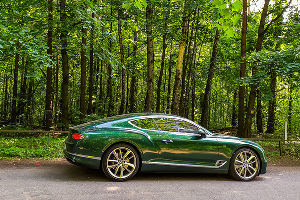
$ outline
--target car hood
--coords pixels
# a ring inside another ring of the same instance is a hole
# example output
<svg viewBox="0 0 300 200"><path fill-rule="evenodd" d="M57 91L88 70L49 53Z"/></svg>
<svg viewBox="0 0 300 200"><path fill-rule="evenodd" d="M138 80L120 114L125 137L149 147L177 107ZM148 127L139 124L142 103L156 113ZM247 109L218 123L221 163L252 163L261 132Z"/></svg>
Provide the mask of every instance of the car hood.
<svg viewBox="0 0 300 200"><path fill-rule="evenodd" d="M261 147L256 142L246 139L233 136L231 136L220 134L212 134L212 137L214 137L222 139L228 139L235 140L246 143L251 144L257 146Z"/></svg>
<svg viewBox="0 0 300 200"><path fill-rule="evenodd" d="M234 136L225 135L221 134L216 134L214 133L210 136L224 139L235 139L239 140L242 139Z"/></svg>

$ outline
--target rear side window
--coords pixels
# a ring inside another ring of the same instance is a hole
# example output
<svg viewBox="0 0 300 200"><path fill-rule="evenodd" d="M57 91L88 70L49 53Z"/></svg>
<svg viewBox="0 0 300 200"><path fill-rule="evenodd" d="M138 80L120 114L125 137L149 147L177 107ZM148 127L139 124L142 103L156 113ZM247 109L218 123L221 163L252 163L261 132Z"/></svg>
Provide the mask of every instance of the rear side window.
<svg viewBox="0 0 300 200"><path fill-rule="evenodd" d="M138 127L145 129L155 130L159 130L158 129L156 125L152 118L149 118L145 119L141 119L133 121L131 121L131 123Z"/></svg>
<svg viewBox="0 0 300 200"><path fill-rule="evenodd" d="M198 133L198 127L186 121L178 119L168 118L156 118L154 119L158 127L161 131L179 132L194 133Z"/></svg>

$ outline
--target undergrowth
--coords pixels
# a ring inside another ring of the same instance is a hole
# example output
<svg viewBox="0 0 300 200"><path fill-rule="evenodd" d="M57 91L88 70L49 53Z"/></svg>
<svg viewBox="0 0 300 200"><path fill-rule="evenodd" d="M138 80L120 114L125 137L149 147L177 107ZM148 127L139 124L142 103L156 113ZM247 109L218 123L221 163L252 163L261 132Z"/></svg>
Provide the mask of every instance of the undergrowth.
<svg viewBox="0 0 300 200"><path fill-rule="evenodd" d="M65 137L51 137L49 148L48 145L48 136L14 136L16 137L8 136L0 136L0 159L17 158L44 158L46 159L63 157L63 148Z"/></svg>
<svg viewBox="0 0 300 200"><path fill-rule="evenodd" d="M266 157L267 155L268 160L278 160L282 156L289 157L295 160L296 160L300 159L300 143L298 142L287 142L281 141L281 144L279 148L279 141L254 141L256 142L261 146L262 146L265 151ZM281 151L281 155L280 154Z"/></svg>

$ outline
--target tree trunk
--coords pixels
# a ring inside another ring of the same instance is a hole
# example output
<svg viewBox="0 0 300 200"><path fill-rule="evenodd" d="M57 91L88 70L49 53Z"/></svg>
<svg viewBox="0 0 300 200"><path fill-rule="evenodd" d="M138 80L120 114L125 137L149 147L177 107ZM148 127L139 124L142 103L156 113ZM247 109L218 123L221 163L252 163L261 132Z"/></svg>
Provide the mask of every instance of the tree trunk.
<svg viewBox="0 0 300 200"><path fill-rule="evenodd" d="M147 44L147 91L145 100L145 104L144 111L147 112L151 112L152 108L153 94L153 87L154 59L154 50L153 43L152 26L153 10L153 6L150 0L147 0L146 15L146 24Z"/></svg>
<svg viewBox="0 0 300 200"><path fill-rule="evenodd" d="M275 130L275 116L276 98L276 73L274 67L271 71L271 80L270 87L272 94L273 92L273 96L272 100L269 100L268 115L267 129L267 133L272 134L274 134Z"/></svg>
<svg viewBox="0 0 300 200"><path fill-rule="evenodd" d="M121 70L121 102L119 112L119 114L123 114L124 113L125 105L125 92L126 88L125 83L125 69L124 52L123 46L122 33L122 24L120 17L120 13L121 11L119 9L118 16L118 31L119 41L120 51L121 65L122 63Z"/></svg>
<svg viewBox="0 0 300 200"><path fill-rule="evenodd" d="M31 112L32 114L31 110L33 110L32 105L33 104L31 100L34 92L33 90L34 84L34 79L32 78L30 78L29 84L28 86L27 101L28 102L27 107L27 111L26 113L27 117L26 115L27 126L30 126L32 123L32 119Z"/></svg>
<svg viewBox="0 0 300 200"><path fill-rule="evenodd" d="M63 125L62 129L68 129L69 125L68 102L68 94L69 74L68 56L67 49L68 45L67 44L67 35L68 33L66 29L67 25L67 17L66 0L61 0L60 5L60 17L61 25L62 29L60 39L61 37L61 43L62 49L61 47L62 63L62 75L63 81L62 79L61 94L61 121Z"/></svg>
<svg viewBox="0 0 300 200"><path fill-rule="evenodd" d="M91 55L90 53L90 61L89 78L89 93L88 106L87 113L88 115L92 114L93 110L93 98L94 82L94 66L93 61L94 63L93 56L93 51Z"/></svg>
<svg viewBox="0 0 300 200"><path fill-rule="evenodd" d="M164 70L165 60L165 51L167 46L166 45L166 34L164 34L163 37L163 48L161 60L161 64L160 73L157 85L157 94L156 109L156 113L160 113L161 94L161 87L163 74ZM166 27L166 22L165 24L165 29Z"/></svg>
<svg viewBox="0 0 300 200"><path fill-rule="evenodd" d="M54 119L55 123L57 123L59 119L59 113L58 115L59 111L59 55L57 52L56 56L56 60L55 77L55 107L54 112L55 117Z"/></svg>
<svg viewBox="0 0 300 200"><path fill-rule="evenodd" d="M46 125L45 130L50 130L51 125L52 127L52 123L53 101L53 96L52 91L53 93L52 82L52 56L53 52L52 49L53 21L53 0L48 0L48 32L47 37L48 35L47 47L48 45L47 54L48 54L50 59L51 59L51 63L50 67L47 67L47 77L46 96L45 114L46 116Z"/></svg>
<svg viewBox="0 0 300 200"><path fill-rule="evenodd" d="M218 50L218 46L220 37L220 33L218 29L217 28L214 41L211 59L210 60L210 65L209 72L207 80L203 102L202 107L201 121L201 125L205 128L209 127L208 126L209 107L210 98L211 88L212 83L214 75L214 67L215 67Z"/></svg>
<svg viewBox="0 0 300 200"><path fill-rule="evenodd" d="M104 88L103 84L104 86L103 81L103 74L102 76L103 70L103 62L101 59L100 64L100 78L99 82L100 86L99 91L100 89L99 94L99 100L98 111L98 115L103 115L104 113L103 114L104 109L103 104L103 98L104 94L103 89Z"/></svg>
<svg viewBox="0 0 300 200"><path fill-rule="evenodd" d="M192 94L191 93L192 101L192 106L191 104L192 110L192 118L194 118L194 114L195 98L194 94L195 96L195 88L192 87L195 87L195 74L194 72L196 64L196 60L197 42L197 37L199 18L199 13L200 9L198 7L197 12L197 16L194 39L194 44L193 48L192 57L190 60L188 65L189 65L188 79L189 81L192 74L191 82L192 88ZM185 106L185 117L188 118L189 114L189 106L190 100L189 102L189 97L190 85L188 81L186 92L186 95L188 100L184 102Z"/></svg>
<svg viewBox="0 0 300 200"><path fill-rule="evenodd" d="M137 64L133 63L133 69L132 74L133 74L131 79L130 88L129 108L129 113L135 113L137 111L136 108L136 104L137 98L136 100L137 90L137 83L136 68L135 70L136 65ZM136 30L134 30L134 37L133 54L134 60L136 60L137 48L137 44L138 34Z"/></svg>
<svg viewBox="0 0 300 200"><path fill-rule="evenodd" d="M196 87L195 80L195 74L193 74L192 77L192 96L191 111L191 120L194 121L195 119L195 103L196 99L195 88Z"/></svg>
<svg viewBox="0 0 300 200"><path fill-rule="evenodd" d="M27 78L25 74L27 74L28 63L28 59L27 58L25 63L25 57L22 57L21 77L20 88L19 96L17 104L17 115L19 118L19 123L22 124L23 124L24 117L24 113L26 101L26 82Z"/></svg>
<svg viewBox="0 0 300 200"><path fill-rule="evenodd" d="M189 66L189 62L191 51L191 46L193 34L193 28L192 26L191 31L190 38L189 35L189 26L188 29L187 38L189 38L189 43L188 44L187 50L187 54L184 60L182 72L181 84L181 88L179 104L179 115L184 117L185 113L184 112L186 98L185 94L186 84L186 77L188 68L190 68Z"/></svg>
<svg viewBox="0 0 300 200"><path fill-rule="evenodd" d="M112 88L112 66L109 64L107 64L107 71L108 75L107 82L107 91L106 102L108 102L108 108L107 115L108 117L113 115L114 106L113 105ZM109 41L109 50L111 53L112 49L112 38L110 38ZM113 24L111 21L110 26L110 32L112 35ZM111 16L112 14L112 7L111 9Z"/></svg>
<svg viewBox="0 0 300 200"><path fill-rule="evenodd" d="M288 91L289 98L288 111L288 133L291 134L293 133L292 122L291 124L292 120L292 116L293 100L292 96L293 92L292 86L293 85L289 84Z"/></svg>
<svg viewBox="0 0 300 200"><path fill-rule="evenodd" d="M8 96L8 76L9 75L5 74L5 79L4 83L5 82L4 97L4 101L3 114L3 118L6 119L7 119L8 113L8 107L9 103Z"/></svg>
<svg viewBox="0 0 300 200"><path fill-rule="evenodd" d="M17 107L17 95L18 79L19 62L20 56L18 52L15 55L15 63L14 74L13 91L12 107L11 118L11 123L16 123Z"/></svg>
<svg viewBox="0 0 300 200"><path fill-rule="evenodd" d="M261 97L261 93L259 87L257 90L257 113L256 115L257 119L256 117L257 129L258 133L263 133L263 129L262 116L262 112Z"/></svg>
<svg viewBox="0 0 300 200"><path fill-rule="evenodd" d="M86 55L87 33L87 29L83 27L82 27L81 33L82 31L82 40L81 57L81 84L80 91L81 89L80 98L80 120L82 124L84 117L85 119L86 111Z"/></svg>
<svg viewBox="0 0 300 200"><path fill-rule="evenodd" d="M271 77L270 87L271 91L273 94L273 98L269 101L268 116L267 129L267 133L274 134L275 130L275 120L276 100L276 78L277 80L276 68L274 67L273 66L270 73L271 75L270 79ZM277 41L275 47L275 51L280 51L280 42L278 39L278 37L282 35L282 25L283 17L278 17L277 20L274 33L274 41ZM278 9L278 11L274 13L279 16L282 9L282 5L281 2L276 2L274 7Z"/></svg>
<svg viewBox="0 0 300 200"><path fill-rule="evenodd" d="M231 121L232 127L236 127L237 125L237 114L236 105L236 101L238 94L237 90L236 92L235 90L234 94L232 108L232 117Z"/></svg>
<svg viewBox="0 0 300 200"><path fill-rule="evenodd" d="M89 95L88 106L87 113L88 115L92 114L93 110L93 101L94 83L94 50L93 46L94 42L94 22L92 22L91 29L91 37L90 44L90 55L89 68L90 66L89 73ZM92 18L95 18L95 13L92 13Z"/></svg>
<svg viewBox="0 0 300 200"><path fill-rule="evenodd" d="M182 38L179 45L179 49L178 58L177 62L175 79L173 93L173 97L172 101L171 110L172 114L177 115L179 114L179 100L180 86L182 70L183 57L185 49L186 39L187 32L188 30L188 26L189 22L188 15L187 11L189 6L187 3L187 1L185 1L184 10L184 15L182 19L183 20L182 31Z"/></svg>
<svg viewBox="0 0 300 200"><path fill-rule="evenodd" d="M103 89L104 91L103 77L102 73L103 73L104 62L101 58L100 65L100 79L99 84L100 86L99 91L100 89L99 94L99 105L97 106L98 108L98 115L103 115L105 111L105 106L103 104L104 94ZM102 34L104 34L104 26L102 26ZM101 53L103 53L103 51L101 48ZM102 42L104 42L103 38L101 41Z"/></svg>
<svg viewBox="0 0 300 200"><path fill-rule="evenodd" d="M166 113L170 113L170 101L171 89L171 85L172 69L172 52L173 48L172 47L173 45L171 41L170 54L169 67L168 71L169 69L168 74L168 87L167 96L167 100L166 105L167 103L166 109Z"/></svg>
<svg viewBox="0 0 300 200"><path fill-rule="evenodd" d="M246 58L245 60L246 54L246 44L247 24L247 0L243 0L243 9L242 28L241 47L241 61L240 72L240 76L241 82L245 76L246 70ZM244 119L245 105L245 87L243 83L240 83L239 86L239 95L238 114L238 127L237 136L239 137L243 137L244 126L244 122L245 118Z"/></svg>

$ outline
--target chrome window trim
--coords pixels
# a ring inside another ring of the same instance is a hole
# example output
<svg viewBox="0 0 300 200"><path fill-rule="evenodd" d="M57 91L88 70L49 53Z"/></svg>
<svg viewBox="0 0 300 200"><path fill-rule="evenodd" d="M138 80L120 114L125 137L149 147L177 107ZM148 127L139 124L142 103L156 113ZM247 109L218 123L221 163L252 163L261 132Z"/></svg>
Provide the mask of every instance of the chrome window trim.
<svg viewBox="0 0 300 200"><path fill-rule="evenodd" d="M73 153L71 153L67 151L66 152L66 153L70 154L70 155L84 158L92 159L97 160L101 160L101 157L98 157L85 155Z"/></svg>
<svg viewBox="0 0 300 200"><path fill-rule="evenodd" d="M151 129L147 129L139 127L132 123L132 121L135 121L145 119L152 118L150 117L142 117L138 119L134 119L127 122L130 124L134 127L142 130L153 131L159 131L159 129L154 129L156 130Z"/></svg>
<svg viewBox="0 0 300 200"><path fill-rule="evenodd" d="M150 118L156 123L154 119L157 118L170 118L184 121L190 123L195 126L204 131L206 135L211 135L211 133L206 131L206 129L205 129L199 125L192 121L187 119L174 116L162 115L153 115L149 116L143 116L137 119L135 119L128 121L128 123L137 128L143 130L152 131L167 132L173 134L180 135L189 136L200 135L196 133L187 133L190 135L188 135L184 132L180 132L164 131L159 130L159 127L157 130L147 129L142 128L135 125L131 122L134 121L144 119L148 119Z"/></svg>
<svg viewBox="0 0 300 200"><path fill-rule="evenodd" d="M162 162L156 162L146 161L142 161L142 164L148 164L159 165L172 166L185 167L189 167L206 168L211 168L216 169L220 168L226 164L228 162L223 160L218 160L215 165L215 166L202 165L190 164L180 164L176 163ZM219 162L223 162L223 164L219 166L217 166Z"/></svg>

